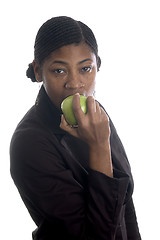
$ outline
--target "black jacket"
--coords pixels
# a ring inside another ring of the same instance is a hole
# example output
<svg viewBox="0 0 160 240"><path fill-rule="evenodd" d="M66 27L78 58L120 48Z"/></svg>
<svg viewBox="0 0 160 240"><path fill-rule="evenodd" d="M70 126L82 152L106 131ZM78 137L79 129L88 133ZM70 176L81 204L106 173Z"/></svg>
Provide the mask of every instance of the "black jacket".
<svg viewBox="0 0 160 240"><path fill-rule="evenodd" d="M133 181L129 164L123 147L111 120L110 119L111 137L111 151L114 170L114 178L111 178L102 173L90 169L88 163L88 145L60 129L60 112L52 103L42 86L36 101L35 105L31 108L18 125L13 135L10 148L11 168L11 175L18 189L22 199L37 227L33 234L33 239L38 240L88 240L121 240L137 240L141 239L137 224L135 211L132 199L133 187Z"/></svg>

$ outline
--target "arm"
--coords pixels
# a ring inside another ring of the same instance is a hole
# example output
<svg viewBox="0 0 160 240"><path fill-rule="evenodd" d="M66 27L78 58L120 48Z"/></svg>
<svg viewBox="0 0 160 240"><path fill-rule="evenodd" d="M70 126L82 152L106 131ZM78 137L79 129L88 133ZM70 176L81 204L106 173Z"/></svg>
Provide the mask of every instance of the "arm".
<svg viewBox="0 0 160 240"><path fill-rule="evenodd" d="M87 113L85 116L81 109L80 104L80 98L79 94L75 94L74 98L73 99L73 107L74 113L78 123L78 128L72 128L68 125L63 116L62 117L61 128L66 131L70 134L82 140L88 144L89 148L89 163L91 168L95 170L103 173L110 177L113 177L113 170L111 158L110 141L110 136L109 119L106 113L93 98L92 96L88 97L87 102Z"/></svg>

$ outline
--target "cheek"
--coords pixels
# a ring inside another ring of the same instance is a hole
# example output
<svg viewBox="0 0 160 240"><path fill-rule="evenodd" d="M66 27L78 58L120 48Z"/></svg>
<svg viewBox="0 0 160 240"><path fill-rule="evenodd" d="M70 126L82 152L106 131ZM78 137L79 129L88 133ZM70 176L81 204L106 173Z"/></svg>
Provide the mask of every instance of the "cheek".
<svg viewBox="0 0 160 240"><path fill-rule="evenodd" d="M95 93L96 80L95 76L93 77L91 78L93 79L88 80L87 85L88 91L88 95L93 95L94 91Z"/></svg>
<svg viewBox="0 0 160 240"><path fill-rule="evenodd" d="M45 73L44 71L44 74L42 76L43 84L47 90L48 91L53 91L54 90L56 86L56 82L54 78L52 77L50 73Z"/></svg>
<svg viewBox="0 0 160 240"><path fill-rule="evenodd" d="M92 84L90 88L90 90L92 93L92 95L95 91L96 82L94 82L96 81L92 82Z"/></svg>

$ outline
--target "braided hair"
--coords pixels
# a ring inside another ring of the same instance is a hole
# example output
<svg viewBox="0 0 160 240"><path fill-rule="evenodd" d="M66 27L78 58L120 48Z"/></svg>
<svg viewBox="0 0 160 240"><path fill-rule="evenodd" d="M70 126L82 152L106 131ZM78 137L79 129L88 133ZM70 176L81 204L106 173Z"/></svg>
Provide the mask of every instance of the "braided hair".
<svg viewBox="0 0 160 240"><path fill-rule="evenodd" d="M35 40L34 51L34 58L37 63L41 67L46 57L47 57L55 50L64 46L75 43L79 43L84 42L89 45L89 46L94 53L96 55L98 71L101 64L101 61L99 56L98 55L98 47L97 42L94 35L92 31L88 26L81 22L65 16L62 16L58 17L54 17L45 22L40 28L38 32ZM32 63L30 63L26 72L27 77L30 78L33 82L37 82L35 76L33 67Z"/></svg>

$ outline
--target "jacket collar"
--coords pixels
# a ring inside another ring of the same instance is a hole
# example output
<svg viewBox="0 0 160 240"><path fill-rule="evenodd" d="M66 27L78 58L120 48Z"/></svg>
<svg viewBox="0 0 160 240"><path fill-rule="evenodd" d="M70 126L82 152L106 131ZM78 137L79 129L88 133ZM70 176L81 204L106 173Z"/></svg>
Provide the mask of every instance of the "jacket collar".
<svg viewBox="0 0 160 240"><path fill-rule="evenodd" d="M62 130L59 126L60 126L61 119L61 115L62 113L52 102L46 92L43 85L42 86L40 90L36 100L35 105L37 112L40 117L41 120L45 126L49 127L52 131L53 133L58 134L66 134L66 132Z"/></svg>

